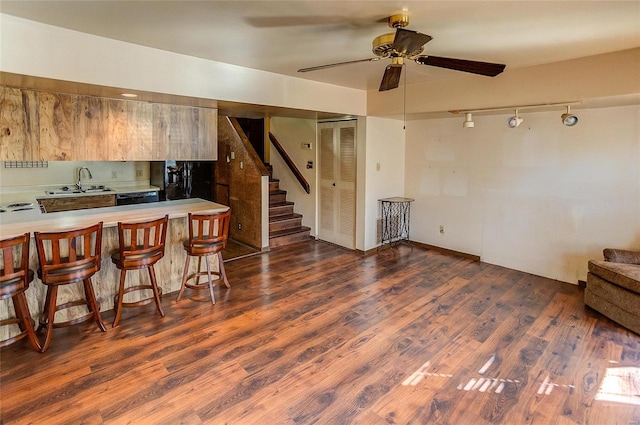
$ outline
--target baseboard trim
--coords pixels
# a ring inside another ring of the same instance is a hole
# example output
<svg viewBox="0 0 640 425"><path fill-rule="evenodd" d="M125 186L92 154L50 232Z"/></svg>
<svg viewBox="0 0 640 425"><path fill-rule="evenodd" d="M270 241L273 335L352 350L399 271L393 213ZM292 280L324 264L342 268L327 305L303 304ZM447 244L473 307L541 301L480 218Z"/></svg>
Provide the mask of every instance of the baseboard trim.
<svg viewBox="0 0 640 425"><path fill-rule="evenodd" d="M462 252L423 243L414 241L410 241L411 246L417 247L428 250L433 250L441 252L450 255L452 255L472 260L478 262L482 261L480 256ZM361 255L365 256L374 254L378 252L385 247L381 246L372 248L366 251L356 249L355 252Z"/></svg>
<svg viewBox="0 0 640 425"><path fill-rule="evenodd" d="M434 250L451 255L462 257L468 259L479 262L482 260L480 256L458 251L436 246L422 243L420 242L410 241L415 246L430 250Z"/></svg>

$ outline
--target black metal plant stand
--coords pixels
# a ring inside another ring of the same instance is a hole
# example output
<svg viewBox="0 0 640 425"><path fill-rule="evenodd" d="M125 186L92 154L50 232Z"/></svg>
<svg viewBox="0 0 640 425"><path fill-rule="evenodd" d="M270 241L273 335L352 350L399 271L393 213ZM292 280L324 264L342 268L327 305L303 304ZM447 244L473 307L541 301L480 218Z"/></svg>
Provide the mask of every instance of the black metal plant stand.
<svg viewBox="0 0 640 425"><path fill-rule="evenodd" d="M410 214L410 204L415 199L402 197L391 197L389 198L378 199L381 204L381 224L382 228L381 237L381 244L378 249L387 244L392 248L401 243L405 243L413 248L410 242L409 236Z"/></svg>

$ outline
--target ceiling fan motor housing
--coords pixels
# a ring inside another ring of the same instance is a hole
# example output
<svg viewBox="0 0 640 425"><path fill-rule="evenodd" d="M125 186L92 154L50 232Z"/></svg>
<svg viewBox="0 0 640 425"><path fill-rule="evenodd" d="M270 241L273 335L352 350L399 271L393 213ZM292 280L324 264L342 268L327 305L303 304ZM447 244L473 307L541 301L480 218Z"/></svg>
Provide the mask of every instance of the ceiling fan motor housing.
<svg viewBox="0 0 640 425"><path fill-rule="evenodd" d="M424 46L412 52L402 53L397 52L394 47L394 42L396 33L389 33L378 36L374 39L372 43L372 52L377 56L381 58L387 58L397 56L411 57L419 55L423 52Z"/></svg>

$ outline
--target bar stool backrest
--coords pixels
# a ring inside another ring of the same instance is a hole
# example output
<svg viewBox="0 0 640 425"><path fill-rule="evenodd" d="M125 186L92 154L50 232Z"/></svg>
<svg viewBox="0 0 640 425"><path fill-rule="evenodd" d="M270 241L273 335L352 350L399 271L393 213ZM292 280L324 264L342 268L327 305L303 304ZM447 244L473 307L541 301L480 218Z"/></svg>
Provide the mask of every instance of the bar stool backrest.
<svg viewBox="0 0 640 425"><path fill-rule="evenodd" d="M231 211L230 209L224 212L207 214L195 213L189 213L189 239L188 243L190 251L194 254L209 252L216 252L220 251L226 247L228 237Z"/></svg>
<svg viewBox="0 0 640 425"><path fill-rule="evenodd" d="M132 269L145 267L150 264L154 264L164 256L166 236L168 223L168 214L161 218L145 222L129 223L118 222L120 261L122 267Z"/></svg>
<svg viewBox="0 0 640 425"><path fill-rule="evenodd" d="M2 265L0 272L0 299L5 299L11 297L17 290L28 287L29 281L29 273L28 268L30 232L23 235L10 238L0 241L0 262Z"/></svg>
<svg viewBox="0 0 640 425"><path fill-rule="evenodd" d="M65 232L35 232L40 267L39 275L44 284L55 284L76 282L86 279L100 270L102 242L102 222L86 228L78 229Z"/></svg>

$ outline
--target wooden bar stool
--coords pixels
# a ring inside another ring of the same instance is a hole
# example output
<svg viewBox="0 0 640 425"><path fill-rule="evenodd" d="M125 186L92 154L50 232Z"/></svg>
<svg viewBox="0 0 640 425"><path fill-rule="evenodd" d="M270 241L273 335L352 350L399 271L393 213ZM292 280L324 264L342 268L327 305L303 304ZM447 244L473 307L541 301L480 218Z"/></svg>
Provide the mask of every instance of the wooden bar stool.
<svg viewBox="0 0 640 425"><path fill-rule="evenodd" d="M112 327L116 327L119 323L123 308L142 306L154 301L159 315L164 317L164 313L161 307L161 294L157 284L154 266L164 255L166 235L168 222L168 214L162 218L145 222L129 223L118 222L119 249L111 255L112 261L120 271L119 291L114 302L115 316ZM145 268L149 271L150 284L139 284L125 288L126 271ZM124 302L124 295L135 291L151 289L154 297L132 302Z"/></svg>
<svg viewBox="0 0 640 425"><path fill-rule="evenodd" d="M183 246L187 254L181 287L176 301L179 301L183 294L185 287L196 290L209 289L212 303L215 304L214 287L216 283L223 281L227 288L230 288L223 263L222 250L226 247L229 229L231 209L221 213L203 214L195 214L189 213L188 217L189 231L189 239L183 242ZM190 260L191 256L198 256L198 267L195 273L188 275ZM218 258L218 272L211 272L208 257L215 254ZM204 284L199 283L200 276L208 276L208 282ZM206 271L201 271L201 259L205 257ZM212 281L211 274L218 276L218 280ZM192 278L196 279L195 284L187 283Z"/></svg>
<svg viewBox="0 0 640 425"><path fill-rule="evenodd" d="M37 273L43 284L47 285L47 293L43 312L38 330L46 327L46 335L41 351L45 352L49 347L54 328L70 326L93 319L102 332L106 332L100 316L99 306L92 286L91 277L101 268L102 222L89 227L63 232L35 232L40 267ZM83 281L84 298L57 305L57 299L59 286L70 284ZM69 308L84 305L89 309L86 315L73 319L61 322L54 322L56 312Z"/></svg>
<svg viewBox="0 0 640 425"><path fill-rule="evenodd" d="M15 324L19 326L21 332L13 337L0 342L0 346L5 346L23 338L27 337L35 350L40 352L42 348L37 338L34 328L34 324L30 314L25 293L34 277L33 271L28 269L29 257L29 249L30 233L25 233L24 235L11 238L0 241L0 261L2 265L0 272L0 300L11 298L13 302L16 317L0 321L0 326Z"/></svg>

